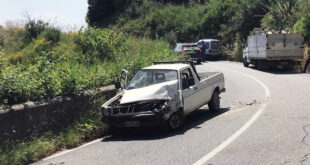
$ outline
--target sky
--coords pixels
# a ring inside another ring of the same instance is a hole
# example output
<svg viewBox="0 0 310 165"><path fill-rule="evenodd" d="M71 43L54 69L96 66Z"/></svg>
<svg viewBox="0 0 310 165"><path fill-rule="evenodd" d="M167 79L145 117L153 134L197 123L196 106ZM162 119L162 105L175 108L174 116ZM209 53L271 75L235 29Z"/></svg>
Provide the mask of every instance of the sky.
<svg viewBox="0 0 310 165"><path fill-rule="evenodd" d="M88 4L87 5L87 0L0 0L0 25L4 26L7 21L23 22L21 21L26 19L28 14L32 19L39 19L47 21L51 23L55 26L63 29L64 30L74 30L82 26L86 26L85 18L86 16Z"/></svg>

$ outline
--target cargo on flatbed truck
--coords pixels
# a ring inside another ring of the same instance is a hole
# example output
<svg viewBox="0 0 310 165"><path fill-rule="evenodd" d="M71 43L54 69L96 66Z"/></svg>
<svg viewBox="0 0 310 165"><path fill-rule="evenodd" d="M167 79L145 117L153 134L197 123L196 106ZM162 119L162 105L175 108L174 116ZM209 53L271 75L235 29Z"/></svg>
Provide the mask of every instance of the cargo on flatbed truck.
<svg viewBox="0 0 310 165"><path fill-rule="evenodd" d="M260 68L269 68L271 69L280 66L288 68L292 67L295 65L300 65L302 60L304 56L304 48L303 44L304 44L303 36L300 34L296 34L278 33L276 34L270 31L263 31L259 29L254 29L253 34L248 36L246 46L243 52L243 63L246 68L251 64L255 65L255 67Z"/></svg>

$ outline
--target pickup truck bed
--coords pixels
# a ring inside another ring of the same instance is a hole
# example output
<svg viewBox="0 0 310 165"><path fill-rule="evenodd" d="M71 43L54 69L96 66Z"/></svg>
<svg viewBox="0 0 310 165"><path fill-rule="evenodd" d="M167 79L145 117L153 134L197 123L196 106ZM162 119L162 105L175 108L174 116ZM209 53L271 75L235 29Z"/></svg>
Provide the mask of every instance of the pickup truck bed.
<svg viewBox="0 0 310 165"><path fill-rule="evenodd" d="M221 73L219 72L204 72L202 73L198 73L198 77L199 76L201 80L214 76L217 74Z"/></svg>

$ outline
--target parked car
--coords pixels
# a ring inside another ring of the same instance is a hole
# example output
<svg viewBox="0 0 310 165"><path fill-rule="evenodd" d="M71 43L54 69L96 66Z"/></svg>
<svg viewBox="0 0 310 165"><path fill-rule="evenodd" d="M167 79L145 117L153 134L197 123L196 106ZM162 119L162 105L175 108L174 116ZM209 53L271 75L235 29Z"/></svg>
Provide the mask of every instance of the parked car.
<svg viewBox="0 0 310 165"><path fill-rule="evenodd" d="M221 57L222 53L222 47L220 41L215 39L201 39L195 44L199 47L202 48L204 43L205 47L205 51L202 52L202 56L203 60L212 59L217 59Z"/></svg>
<svg viewBox="0 0 310 165"><path fill-rule="evenodd" d="M299 34L274 33L270 31L263 31L260 29L254 29L251 35L248 36L246 45L243 51L243 63L246 68L251 64L252 64L259 68L271 68L269 69L275 68L279 66L287 67L291 67L295 65L300 65L302 59L303 59L304 55L303 36Z"/></svg>
<svg viewBox="0 0 310 165"><path fill-rule="evenodd" d="M155 62L154 65L144 68L137 72L130 82L128 80L128 72L123 70L121 74L120 83L122 91L114 97L102 105L102 121L108 124L113 128L126 127L134 127L154 125L165 125L171 130L177 130L183 127L183 118L190 113L203 105L208 104L210 110L214 111L218 111L220 107L220 94L225 91L224 77L223 73L215 72L197 73L194 65L192 61L171 61L169 62Z"/></svg>
<svg viewBox="0 0 310 165"><path fill-rule="evenodd" d="M184 54L188 55L189 60L195 61L197 64L201 64L202 58L201 49L195 44L197 43L177 43L176 47L175 47L174 51L179 54Z"/></svg>
<svg viewBox="0 0 310 165"><path fill-rule="evenodd" d="M175 48L174 49L175 53L180 54L184 54L185 53L184 48L187 44L188 46L188 43L177 43Z"/></svg>

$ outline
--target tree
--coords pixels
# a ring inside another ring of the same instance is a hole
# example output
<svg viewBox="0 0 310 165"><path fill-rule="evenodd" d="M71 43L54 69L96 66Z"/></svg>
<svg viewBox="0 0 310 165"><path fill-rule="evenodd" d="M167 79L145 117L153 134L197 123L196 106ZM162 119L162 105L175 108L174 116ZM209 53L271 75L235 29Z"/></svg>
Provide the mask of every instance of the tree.
<svg viewBox="0 0 310 165"><path fill-rule="evenodd" d="M297 13L299 19L298 20L294 26L294 31L303 34L306 42L309 43L310 41L310 12L309 14L310 8L310 0L299 0L298 2L298 6L300 10L299 9L298 15Z"/></svg>
<svg viewBox="0 0 310 165"><path fill-rule="evenodd" d="M179 5L192 6L198 4L204 4L206 0L88 0L88 4L89 4L87 13L86 20L88 24L89 25L93 27L106 27L110 24L116 23L117 20L118 22L118 17L125 12L128 7L132 8L133 9L131 10L135 10L137 6L141 6L142 4L147 3L154 2L162 4L175 4ZM130 5L133 4L135 5ZM132 12L135 13L134 11Z"/></svg>
<svg viewBox="0 0 310 165"><path fill-rule="evenodd" d="M3 48L4 44L4 29L0 24L0 50Z"/></svg>
<svg viewBox="0 0 310 165"><path fill-rule="evenodd" d="M238 38L243 42L246 38L249 33L253 28L260 27L260 22L263 17L267 11L267 6L272 2L269 0L254 0L250 1L246 0L211 0L209 4L207 4L207 11L203 18L204 34L207 37L215 37L221 39L224 45L228 46L230 48L235 46L234 41ZM238 37L235 35L239 35Z"/></svg>
<svg viewBox="0 0 310 165"><path fill-rule="evenodd" d="M25 27L24 27L27 33L27 36L26 41L29 42L33 39L37 39L38 36L47 28L49 24L44 22L45 21L40 20L36 21L35 19L28 19L28 21L25 25Z"/></svg>
<svg viewBox="0 0 310 165"><path fill-rule="evenodd" d="M262 21L262 27L274 30L286 30L290 32L294 31L293 30L293 27L295 24L297 20L297 11L298 9L297 4L297 0L276 0L274 4L269 7L269 11L264 17Z"/></svg>
<svg viewBox="0 0 310 165"><path fill-rule="evenodd" d="M117 16L120 12L125 10L126 6L128 6L131 1L129 0L88 0L88 5L89 3L88 9L87 16L86 20L89 25L94 27L103 26L103 27L108 26L108 24L115 22Z"/></svg>

